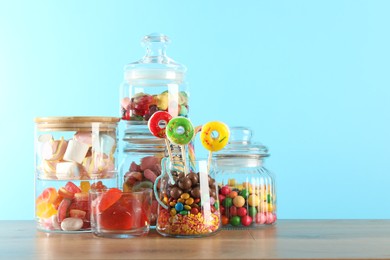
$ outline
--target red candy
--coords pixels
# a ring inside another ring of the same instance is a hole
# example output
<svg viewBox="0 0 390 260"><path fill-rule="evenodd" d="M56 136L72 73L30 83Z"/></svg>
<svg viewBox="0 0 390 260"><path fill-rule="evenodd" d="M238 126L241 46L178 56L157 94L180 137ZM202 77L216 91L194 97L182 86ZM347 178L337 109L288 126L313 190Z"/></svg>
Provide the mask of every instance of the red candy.
<svg viewBox="0 0 390 260"><path fill-rule="evenodd" d="M116 188L112 188L107 191L108 192L103 193L101 199L99 203L98 211L101 212L105 211L107 209L111 206L121 198L122 194L121 190L120 190Z"/></svg>
<svg viewBox="0 0 390 260"><path fill-rule="evenodd" d="M239 207L241 208L237 208L237 215L241 217L245 217L243 216L247 215L247 209L243 207Z"/></svg>
<svg viewBox="0 0 390 260"><path fill-rule="evenodd" d="M148 126L151 133L155 136L159 138L166 138L166 133L165 129L168 123L172 118L172 117L168 112L162 111L156 111L150 118L148 122Z"/></svg>
<svg viewBox="0 0 390 260"><path fill-rule="evenodd" d="M244 226L249 226L252 222L252 217L247 215L245 217L244 215L241 219L241 224Z"/></svg>
<svg viewBox="0 0 390 260"><path fill-rule="evenodd" d="M227 196L228 196L228 195L231 191L229 187L228 186L224 186L220 189L222 190L220 191L222 195Z"/></svg>

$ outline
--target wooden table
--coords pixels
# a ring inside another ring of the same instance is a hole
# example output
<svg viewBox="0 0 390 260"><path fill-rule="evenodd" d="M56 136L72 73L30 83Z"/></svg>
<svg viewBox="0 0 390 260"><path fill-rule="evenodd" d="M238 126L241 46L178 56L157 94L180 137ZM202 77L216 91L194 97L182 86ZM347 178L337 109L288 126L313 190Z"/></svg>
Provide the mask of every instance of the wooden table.
<svg viewBox="0 0 390 260"><path fill-rule="evenodd" d="M10 259L14 260L25 259L291 259L295 258L326 259L390 259L390 220L279 220L276 225L256 230L223 230L214 236L202 238L190 239L164 238L152 230L148 236L130 239L116 239L98 238L89 233L79 234L49 234L36 231L34 221L0 221L0 259Z"/></svg>

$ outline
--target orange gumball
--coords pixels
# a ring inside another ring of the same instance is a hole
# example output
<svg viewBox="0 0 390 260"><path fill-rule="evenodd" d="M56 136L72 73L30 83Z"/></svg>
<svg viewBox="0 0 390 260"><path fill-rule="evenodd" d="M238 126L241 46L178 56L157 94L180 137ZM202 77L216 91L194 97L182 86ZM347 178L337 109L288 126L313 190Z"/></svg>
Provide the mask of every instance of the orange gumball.
<svg viewBox="0 0 390 260"><path fill-rule="evenodd" d="M221 219L222 225L228 225L229 223L229 218L227 216L223 215L222 215Z"/></svg>

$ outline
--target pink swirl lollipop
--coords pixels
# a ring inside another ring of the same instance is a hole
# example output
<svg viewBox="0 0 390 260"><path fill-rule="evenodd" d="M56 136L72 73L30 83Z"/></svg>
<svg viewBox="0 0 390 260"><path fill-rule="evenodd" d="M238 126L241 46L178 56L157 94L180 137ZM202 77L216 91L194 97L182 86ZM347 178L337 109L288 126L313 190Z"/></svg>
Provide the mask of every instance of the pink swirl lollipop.
<svg viewBox="0 0 390 260"><path fill-rule="evenodd" d="M170 159L172 159L172 155L169 142L166 135L166 127L169 122L172 118L172 117L168 112L164 111L157 111L150 117L148 123L148 127L151 133L156 137L165 139L165 141Z"/></svg>

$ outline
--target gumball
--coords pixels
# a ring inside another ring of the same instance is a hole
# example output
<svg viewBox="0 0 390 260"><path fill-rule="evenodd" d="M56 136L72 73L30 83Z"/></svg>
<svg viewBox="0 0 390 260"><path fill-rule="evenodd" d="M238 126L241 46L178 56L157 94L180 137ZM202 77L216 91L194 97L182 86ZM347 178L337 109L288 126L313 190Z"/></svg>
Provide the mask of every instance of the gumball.
<svg viewBox="0 0 390 260"><path fill-rule="evenodd" d="M234 217L230 218L230 221L229 221L232 226L239 226L241 222L240 217L238 216L232 216Z"/></svg>
<svg viewBox="0 0 390 260"><path fill-rule="evenodd" d="M222 215L225 214L225 207L224 206L220 206L219 211L220 209L220 212Z"/></svg>
<svg viewBox="0 0 390 260"><path fill-rule="evenodd" d="M249 191L246 189L244 189L240 191L239 194L241 196L245 198L246 199L247 199L249 195Z"/></svg>
<svg viewBox="0 0 390 260"><path fill-rule="evenodd" d="M245 202L245 200L242 196L238 196L233 199L233 203L236 207L240 207L244 206Z"/></svg>
<svg viewBox="0 0 390 260"><path fill-rule="evenodd" d="M251 216L245 215L247 216L243 216L241 219L241 223L243 226L247 226L251 225L252 221L253 220Z"/></svg>
<svg viewBox="0 0 390 260"><path fill-rule="evenodd" d="M228 196L233 199L236 197L237 197L238 194L237 191L231 191Z"/></svg>
<svg viewBox="0 0 390 260"><path fill-rule="evenodd" d="M255 216L255 220L256 224L265 224L267 219L265 214L260 212L258 212Z"/></svg>
<svg viewBox="0 0 390 260"><path fill-rule="evenodd" d="M232 216L237 216L238 215L237 212L237 207L233 206L232 205L229 209L229 215Z"/></svg>
<svg viewBox="0 0 390 260"><path fill-rule="evenodd" d="M251 194L248 198L248 203L250 206L254 206L255 207L259 205L260 203L260 199L257 195L253 194Z"/></svg>
<svg viewBox="0 0 390 260"><path fill-rule="evenodd" d="M232 199L228 197L227 197L222 201L223 207L224 205L226 209L227 208L231 206L232 206Z"/></svg>
<svg viewBox="0 0 390 260"><path fill-rule="evenodd" d="M257 211L256 207L249 207L249 214L251 217L255 217L256 213L257 215Z"/></svg>
<svg viewBox="0 0 390 260"><path fill-rule="evenodd" d="M244 207L239 207L241 208L237 208L237 215L241 217L243 217L247 215L247 209Z"/></svg>
<svg viewBox="0 0 390 260"><path fill-rule="evenodd" d="M228 195L231 191L231 190L228 186L224 186L220 189L222 190L220 191L222 195L228 196Z"/></svg>
<svg viewBox="0 0 390 260"><path fill-rule="evenodd" d="M267 213L266 216L266 224L271 224L275 222L276 218L276 216L272 213Z"/></svg>
<svg viewBox="0 0 390 260"><path fill-rule="evenodd" d="M219 201L223 201L225 198L225 196L221 194L218 195Z"/></svg>
<svg viewBox="0 0 390 260"><path fill-rule="evenodd" d="M226 225L229 224L229 218L228 217L223 215L221 218L222 225Z"/></svg>

